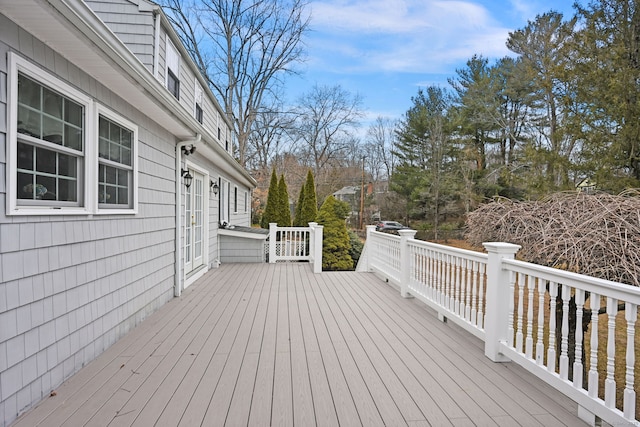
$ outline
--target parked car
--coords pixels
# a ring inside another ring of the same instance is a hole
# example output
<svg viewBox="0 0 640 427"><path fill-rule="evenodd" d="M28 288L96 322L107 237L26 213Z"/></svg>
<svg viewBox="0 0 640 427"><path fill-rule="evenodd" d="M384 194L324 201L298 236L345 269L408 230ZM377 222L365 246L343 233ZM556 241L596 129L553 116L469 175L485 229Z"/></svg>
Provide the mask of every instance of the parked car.
<svg viewBox="0 0 640 427"><path fill-rule="evenodd" d="M407 229L410 227L405 226L402 224L398 222L394 221L381 221L376 224L376 231L389 232L396 232L399 230L403 229Z"/></svg>

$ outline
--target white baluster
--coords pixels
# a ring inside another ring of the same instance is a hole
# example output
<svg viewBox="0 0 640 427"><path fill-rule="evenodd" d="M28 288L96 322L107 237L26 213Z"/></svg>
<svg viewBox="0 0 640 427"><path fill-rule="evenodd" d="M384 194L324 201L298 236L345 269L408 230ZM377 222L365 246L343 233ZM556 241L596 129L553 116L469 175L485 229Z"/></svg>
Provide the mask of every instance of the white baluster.
<svg viewBox="0 0 640 427"><path fill-rule="evenodd" d="M537 338L535 355L536 357L536 362L539 366L544 364L544 345L543 341L544 331L544 321L545 305L544 301L545 293L545 280L539 278L537 279L538 299L538 323Z"/></svg>
<svg viewBox="0 0 640 427"><path fill-rule="evenodd" d="M518 306L517 321L515 327L516 331L516 350L523 353L523 333L524 323L523 319L524 307L524 295L525 279L525 275L521 273L518 273Z"/></svg>
<svg viewBox="0 0 640 427"><path fill-rule="evenodd" d="M568 351L569 318L569 299L570 301L569 288L567 285L562 285L562 330L561 343L560 366L560 377L565 380L568 380L568 365L569 364Z"/></svg>
<svg viewBox="0 0 640 427"><path fill-rule="evenodd" d="M477 278L478 272L478 262L472 260L471 265L471 276L470 280L471 288L471 307L470 318L473 324L478 325L477 312L477 308L478 300L477 302L478 295L477 290L478 282Z"/></svg>
<svg viewBox="0 0 640 427"><path fill-rule="evenodd" d="M534 285L535 277L528 275L527 286L528 299L527 310L527 328L525 344L525 354L527 358L532 359L533 357L533 323L534 309L533 305L534 301Z"/></svg>
<svg viewBox="0 0 640 427"><path fill-rule="evenodd" d="M508 312L508 346L514 346L514 336L515 332L514 323L515 292L515 287L516 273L513 271L509 271L509 295L508 299L509 303Z"/></svg>
<svg viewBox="0 0 640 427"><path fill-rule="evenodd" d="M575 388L582 388L583 376L582 354L583 350L582 346L583 336L583 328L582 324L584 303L585 301L585 291L581 289L576 289L575 295L576 309L576 320L575 343L575 355L573 367L573 384Z"/></svg>
<svg viewBox="0 0 640 427"><path fill-rule="evenodd" d="M486 281L485 282L486 274L486 264L478 264L479 269L478 274L479 285L478 290L478 309L477 324L480 329L484 329L485 320L484 315L484 300Z"/></svg>
<svg viewBox="0 0 640 427"><path fill-rule="evenodd" d="M590 365L588 377L588 393L590 397L594 399L598 397L598 387L599 389L598 380L599 378L597 366L598 360L598 326L600 303L600 294L591 293L590 297L591 319L590 359Z"/></svg>
<svg viewBox="0 0 640 427"><path fill-rule="evenodd" d="M635 325L637 318L637 305L627 302L625 304L625 319L627 323L627 337L626 358L625 387L623 397L623 409L624 417L629 420L635 420L636 394L634 388L635 345Z"/></svg>
<svg viewBox="0 0 640 427"><path fill-rule="evenodd" d="M605 405L610 408L615 408L616 398L616 384L614 376L615 366L615 329L617 310L617 299L611 298L607 298L608 331L607 344L607 375L605 381Z"/></svg>
<svg viewBox="0 0 640 427"><path fill-rule="evenodd" d="M553 282L549 282L550 307L549 332L549 345L547 351L547 363L548 371L555 372L556 364L556 321L557 299L557 293L558 285Z"/></svg>
<svg viewBox="0 0 640 427"><path fill-rule="evenodd" d="M472 281L473 261L469 260L465 260L465 272L464 276L465 290L465 302L464 306L465 308L464 315L465 319L475 325L475 319L471 319L471 305L472 285Z"/></svg>

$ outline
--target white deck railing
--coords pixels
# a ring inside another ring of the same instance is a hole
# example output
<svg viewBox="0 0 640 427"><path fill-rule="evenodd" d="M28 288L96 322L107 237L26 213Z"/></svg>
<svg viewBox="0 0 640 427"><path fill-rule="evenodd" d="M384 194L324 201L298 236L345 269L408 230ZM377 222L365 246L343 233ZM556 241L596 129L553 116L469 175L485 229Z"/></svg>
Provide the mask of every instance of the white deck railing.
<svg viewBox="0 0 640 427"><path fill-rule="evenodd" d="M485 243L486 254L415 240L415 230L401 230L399 236L376 232L374 227L368 227L366 245L356 270L374 272L398 286L403 296L417 298L437 311L439 319L453 321L485 342L485 355L495 362L514 361L577 402L579 416L593 426L602 420L612 425L639 425L637 410L638 371L636 367L638 316L640 301L640 288L520 261L514 259L519 246L506 243Z"/></svg>
<svg viewBox="0 0 640 427"><path fill-rule="evenodd" d="M268 244L269 246L269 263L288 261L309 261L313 266L314 273L318 273L322 271L322 250L323 226L311 222L308 227L278 227L276 223L270 223Z"/></svg>

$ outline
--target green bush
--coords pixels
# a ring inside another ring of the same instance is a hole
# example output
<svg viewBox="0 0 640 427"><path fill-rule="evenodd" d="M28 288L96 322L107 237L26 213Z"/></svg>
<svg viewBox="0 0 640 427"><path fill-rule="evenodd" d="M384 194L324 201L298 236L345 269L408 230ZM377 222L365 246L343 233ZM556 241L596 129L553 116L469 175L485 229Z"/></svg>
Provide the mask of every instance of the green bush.
<svg viewBox="0 0 640 427"><path fill-rule="evenodd" d="M323 235L323 270L336 271L353 269L354 262L349 253L351 248L350 241L345 222L345 213L350 209L346 203L338 201L332 196L328 196L324 202L318 213L318 223L324 226Z"/></svg>
<svg viewBox="0 0 640 427"><path fill-rule="evenodd" d="M272 172L267 199L266 206L260 222L262 228L269 229L269 223L277 222L277 210L279 194L278 179L274 168Z"/></svg>

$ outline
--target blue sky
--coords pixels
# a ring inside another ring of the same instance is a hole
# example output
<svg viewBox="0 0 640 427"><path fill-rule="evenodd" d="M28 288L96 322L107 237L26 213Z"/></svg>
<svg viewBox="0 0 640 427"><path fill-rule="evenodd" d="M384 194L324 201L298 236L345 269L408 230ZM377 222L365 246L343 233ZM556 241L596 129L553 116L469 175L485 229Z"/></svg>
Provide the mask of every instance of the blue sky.
<svg viewBox="0 0 640 427"><path fill-rule="evenodd" d="M509 32L522 28L537 15L553 10L561 12L568 18L573 15L572 0L346 0L315 0L310 3L312 13L311 28L306 44L308 56L300 77L290 78L287 83L287 95L291 103L302 93L308 92L315 84L332 86L338 84L348 91L361 94L366 115L363 125L379 116L400 119L411 105L411 97L417 94L419 88L434 85L448 86L447 78L454 77L456 69L463 68L472 55L477 54L493 60L510 54L505 45Z"/></svg>

